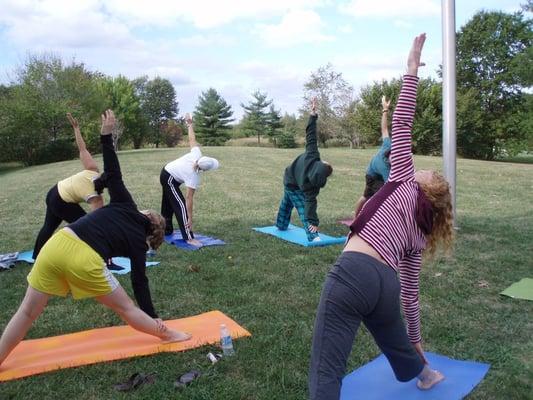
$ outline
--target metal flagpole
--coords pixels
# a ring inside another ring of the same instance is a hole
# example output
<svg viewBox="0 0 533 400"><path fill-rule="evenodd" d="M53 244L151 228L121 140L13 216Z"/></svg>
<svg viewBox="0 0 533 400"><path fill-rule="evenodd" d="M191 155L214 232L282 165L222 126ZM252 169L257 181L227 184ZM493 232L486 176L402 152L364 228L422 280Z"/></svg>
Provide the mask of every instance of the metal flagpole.
<svg viewBox="0 0 533 400"><path fill-rule="evenodd" d="M455 13L455 0L442 0L442 22L443 54L443 149L444 175L450 185L452 197L454 227L457 227L456 214L456 58Z"/></svg>

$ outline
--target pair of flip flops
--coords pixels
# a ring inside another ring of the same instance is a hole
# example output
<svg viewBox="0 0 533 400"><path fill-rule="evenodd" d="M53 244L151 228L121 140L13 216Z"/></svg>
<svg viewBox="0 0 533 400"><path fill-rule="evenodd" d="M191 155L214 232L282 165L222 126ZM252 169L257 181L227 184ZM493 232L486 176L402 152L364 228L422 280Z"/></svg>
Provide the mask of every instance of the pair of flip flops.
<svg viewBox="0 0 533 400"><path fill-rule="evenodd" d="M132 375L127 381L113 385L115 390L125 392L134 390L145 384L151 384L155 382L156 373L145 374L143 373L136 373ZM193 381L202 375L200 371L196 370L192 370L180 376L175 382L174 386L180 389L185 387Z"/></svg>
<svg viewBox="0 0 533 400"><path fill-rule="evenodd" d="M134 390L145 384L151 384L155 382L156 373L151 373L147 374L141 373L133 373L127 381L120 383L114 385L114 387L117 391L121 391L125 392Z"/></svg>

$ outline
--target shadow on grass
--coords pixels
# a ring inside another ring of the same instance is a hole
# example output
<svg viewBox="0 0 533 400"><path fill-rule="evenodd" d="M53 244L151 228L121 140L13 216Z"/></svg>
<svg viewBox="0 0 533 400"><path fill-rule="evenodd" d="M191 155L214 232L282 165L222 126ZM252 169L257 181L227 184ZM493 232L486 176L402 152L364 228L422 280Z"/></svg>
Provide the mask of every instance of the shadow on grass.
<svg viewBox="0 0 533 400"><path fill-rule="evenodd" d="M23 164L19 162L10 162L6 163L0 163L0 175L1 175L18 170L24 168Z"/></svg>

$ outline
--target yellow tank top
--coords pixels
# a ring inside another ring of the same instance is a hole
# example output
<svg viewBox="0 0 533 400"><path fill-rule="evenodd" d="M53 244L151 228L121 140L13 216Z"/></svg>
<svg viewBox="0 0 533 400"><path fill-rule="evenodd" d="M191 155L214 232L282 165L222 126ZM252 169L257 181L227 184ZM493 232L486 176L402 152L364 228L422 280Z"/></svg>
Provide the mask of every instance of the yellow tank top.
<svg viewBox="0 0 533 400"><path fill-rule="evenodd" d="M78 173L58 182L57 186L60 197L66 202L71 203L75 203L88 202L89 199L98 195L95 190L93 180L99 176L99 173L91 170L84 170Z"/></svg>

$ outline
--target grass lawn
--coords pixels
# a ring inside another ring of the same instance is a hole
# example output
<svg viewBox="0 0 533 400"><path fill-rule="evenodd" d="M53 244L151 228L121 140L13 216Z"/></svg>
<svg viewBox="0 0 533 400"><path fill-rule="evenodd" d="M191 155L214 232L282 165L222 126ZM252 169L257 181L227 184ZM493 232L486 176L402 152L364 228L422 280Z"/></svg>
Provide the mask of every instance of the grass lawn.
<svg viewBox="0 0 533 400"><path fill-rule="evenodd" d="M0 399L305 399L313 322L325 274L342 250L341 246L306 249L252 231L251 227L273 224L281 195L283 170L301 150L280 150L269 148L223 147L203 149L205 153L220 159L222 168L205 174L195 200L195 231L224 239L228 245L188 253L164 244L156 256L162 265L148 270L155 307L162 318L169 319L183 317L215 309L223 311L251 332L253 336L235 341L236 356L209 367L206 347L182 353L164 354L63 370L0 384ZM481 361L492 365L487 376L468 399L527 399L533 392L533 303L499 296L500 291L524 277L533 277L533 165L458 160L458 230L455 257L424 265L421 280L422 329L426 350L457 358ZM70 161L0 173L0 253L31 248L43 220L45 194L54 183L80 169L80 162ZM366 165L375 150L323 149L322 158L333 163L334 173L318 198L322 232L343 236L347 230L335 221L351 214L355 201L362 193ZM54 298L29 333L27 338L37 338L120 324L119 318L96 302ZM182 148L119 153L125 180L140 207L159 209L160 199L159 171L164 164L185 152ZM29 265L19 264L13 270L0 273L0 326L4 326L15 311L24 294ZM379 352L368 332L362 327L349 360L348 370L353 370L377 356ZM137 371L158 372L157 383L127 394L116 393L111 386ZM177 392L172 384L176 377L193 368L201 369L206 374L183 392ZM416 157L417 168L440 168L442 159L434 157ZM130 276L121 276L120 282L131 294ZM199 272L190 272L190 265L198 267Z"/></svg>

